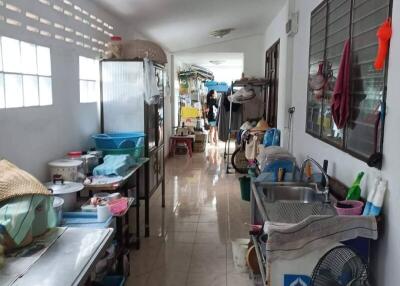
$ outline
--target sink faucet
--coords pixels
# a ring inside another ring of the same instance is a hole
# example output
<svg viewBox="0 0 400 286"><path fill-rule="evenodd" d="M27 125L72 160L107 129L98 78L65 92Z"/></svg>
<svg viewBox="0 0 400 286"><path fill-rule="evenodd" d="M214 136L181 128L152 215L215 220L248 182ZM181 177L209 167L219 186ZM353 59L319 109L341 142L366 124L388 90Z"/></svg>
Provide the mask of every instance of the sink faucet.
<svg viewBox="0 0 400 286"><path fill-rule="evenodd" d="M329 177L327 173L319 163L314 159L310 157L308 157L308 158L304 160L301 166L300 171L300 180L302 180L304 174L304 170L308 162L311 162L320 169L321 172L325 179L325 187L323 193L325 197L325 203L329 203L330 202L329 193L330 195L329 188Z"/></svg>

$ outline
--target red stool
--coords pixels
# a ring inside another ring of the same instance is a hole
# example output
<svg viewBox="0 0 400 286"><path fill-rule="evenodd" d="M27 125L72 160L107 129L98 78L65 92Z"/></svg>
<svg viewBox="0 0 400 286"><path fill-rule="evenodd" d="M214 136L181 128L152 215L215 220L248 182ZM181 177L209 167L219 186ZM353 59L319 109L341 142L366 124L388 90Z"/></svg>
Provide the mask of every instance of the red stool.
<svg viewBox="0 0 400 286"><path fill-rule="evenodd" d="M193 148L194 136L171 136L170 139L170 154L173 158L175 151L175 149L177 144L180 143L186 144L186 145L188 148L190 157L192 157Z"/></svg>

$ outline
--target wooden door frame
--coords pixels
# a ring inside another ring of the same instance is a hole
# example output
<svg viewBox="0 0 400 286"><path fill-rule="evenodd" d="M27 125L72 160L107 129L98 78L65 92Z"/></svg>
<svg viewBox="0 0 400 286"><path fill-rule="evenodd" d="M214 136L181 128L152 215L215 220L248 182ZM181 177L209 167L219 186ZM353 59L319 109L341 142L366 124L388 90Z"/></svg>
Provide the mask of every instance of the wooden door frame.
<svg viewBox="0 0 400 286"><path fill-rule="evenodd" d="M278 105L279 78L279 68L280 46L280 38L275 43L268 48L265 54L265 77L270 80L266 89L266 97L265 101L266 107L266 119L268 123L271 127L277 127ZM272 54L274 58L271 62L270 57ZM275 68L271 68L271 65L275 66ZM273 94L271 94L271 90L273 90ZM272 79L272 74L274 75Z"/></svg>

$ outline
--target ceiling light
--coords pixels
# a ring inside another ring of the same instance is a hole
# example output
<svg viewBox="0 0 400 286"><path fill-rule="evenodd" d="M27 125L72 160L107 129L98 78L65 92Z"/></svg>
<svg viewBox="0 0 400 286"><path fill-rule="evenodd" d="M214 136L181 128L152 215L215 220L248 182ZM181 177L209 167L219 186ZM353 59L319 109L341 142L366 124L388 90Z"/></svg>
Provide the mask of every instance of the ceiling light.
<svg viewBox="0 0 400 286"><path fill-rule="evenodd" d="M231 32L235 30L234 28L226 28L228 29L223 29L212 31L208 34L211 36L217 38L222 38L227 35L231 33Z"/></svg>
<svg viewBox="0 0 400 286"><path fill-rule="evenodd" d="M210 60L209 62L212 64L216 65L220 65L224 63L226 61L222 60Z"/></svg>

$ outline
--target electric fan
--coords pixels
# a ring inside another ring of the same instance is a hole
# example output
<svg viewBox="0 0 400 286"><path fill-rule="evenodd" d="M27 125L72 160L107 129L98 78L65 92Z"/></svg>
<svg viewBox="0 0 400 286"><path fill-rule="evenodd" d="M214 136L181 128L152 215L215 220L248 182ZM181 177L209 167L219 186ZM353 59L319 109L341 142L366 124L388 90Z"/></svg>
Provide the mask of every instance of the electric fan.
<svg viewBox="0 0 400 286"><path fill-rule="evenodd" d="M344 246L339 246L332 249L323 256L318 263L313 272L311 286L369 286L367 267L363 260L351 248Z"/></svg>

